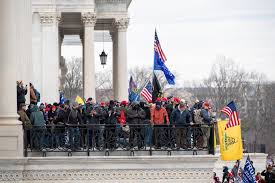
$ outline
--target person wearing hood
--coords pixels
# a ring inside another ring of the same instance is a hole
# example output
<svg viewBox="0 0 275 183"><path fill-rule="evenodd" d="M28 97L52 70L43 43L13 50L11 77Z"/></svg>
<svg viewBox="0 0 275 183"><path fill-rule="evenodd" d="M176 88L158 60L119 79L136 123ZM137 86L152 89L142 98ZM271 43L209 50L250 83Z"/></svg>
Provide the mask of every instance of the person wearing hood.
<svg viewBox="0 0 275 183"><path fill-rule="evenodd" d="M144 123L144 118L145 120L146 115L145 111L141 108L139 102L135 101L131 104L131 105L127 112L127 117L130 129L130 136L129 140L130 146L132 149L136 144L134 144L134 142L135 136L136 136L138 144L137 143L139 149L143 147L144 143L144 136L142 133L142 126L139 126Z"/></svg>
<svg viewBox="0 0 275 183"><path fill-rule="evenodd" d="M34 128L34 132L32 137L31 137L33 140L35 148L40 148L38 149L44 148L44 137L46 129L45 126L46 126L46 122L45 122L43 114L39 109L37 105L34 105L30 110L31 114L30 116L30 120Z"/></svg>
<svg viewBox="0 0 275 183"><path fill-rule="evenodd" d="M40 127L40 128L45 126L45 121L44 116L42 111L40 111L37 105L34 105L30 110L31 114L30 118L32 125L36 127Z"/></svg>
<svg viewBox="0 0 275 183"><path fill-rule="evenodd" d="M65 123L69 126L68 131L69 141L69 145L71 149L78 149L80 145L80 133L78 125L81 125L82 123L82 118L80 112L78 110L79 104L75 102L72 107L69 113L67 123Z"/></svg>

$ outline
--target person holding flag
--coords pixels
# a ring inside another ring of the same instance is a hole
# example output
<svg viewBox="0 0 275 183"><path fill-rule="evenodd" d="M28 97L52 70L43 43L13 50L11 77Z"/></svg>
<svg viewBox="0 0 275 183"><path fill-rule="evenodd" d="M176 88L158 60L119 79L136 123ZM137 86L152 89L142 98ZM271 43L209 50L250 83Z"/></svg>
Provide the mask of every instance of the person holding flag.
<svg viewBox="0 0 275 183"><path fill-rule="evenodd" d="M250 160L250 157L248 156L246 161L244 167L242 175L242 179L243 183L257 183L256 181L255 172L253 168L253 166Z"/></svg>

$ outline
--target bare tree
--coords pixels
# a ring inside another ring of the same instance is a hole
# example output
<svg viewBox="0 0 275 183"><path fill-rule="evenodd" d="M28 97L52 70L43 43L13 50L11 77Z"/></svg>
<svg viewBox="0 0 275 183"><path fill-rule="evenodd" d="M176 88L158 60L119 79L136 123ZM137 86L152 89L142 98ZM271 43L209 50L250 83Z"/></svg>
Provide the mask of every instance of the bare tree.
<svg viewBox="0 0 275 183"><path fill-rule="evenodd" d="M216 62L213 66L210 73L209 78L205 79L202 85L206 90L208 95L205 97L211 100L214 105L216 110L218 110L231 101L235 101L240 108L244 102L244 92L248 86L249 77L249 73L246 72L242 69L232 60L225 57L219 57Z"/></svg>
<svg viewBox="0 0 275 183"><path fill-rule="evenodd" d="M107 101L111 99L113 99L113 95L112 76L112 71L108 70L110 71L98 72L96 74L96 97L98 101Z"/></svg>
<svg viewBox="0 0 275 183"><path fill-rule="evenodd" d="M82 63L82 59L80 58L72 57L71 59L67 61L67 65L68 71L66 75L65 74L65 79L64 86L63 86L65 98L72 100L74 100L77 95L82 96L83 94L83 84Z"/></svg>

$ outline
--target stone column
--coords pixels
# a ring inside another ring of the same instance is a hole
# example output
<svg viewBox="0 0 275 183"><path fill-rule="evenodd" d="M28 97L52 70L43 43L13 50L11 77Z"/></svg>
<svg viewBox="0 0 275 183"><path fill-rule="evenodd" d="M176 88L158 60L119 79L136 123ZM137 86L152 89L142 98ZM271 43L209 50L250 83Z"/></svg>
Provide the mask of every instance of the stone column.
<svg viewBox="0 0 275 183"><path fill-rule="evenodd" d="M58 55L59 61L59 69L58 67L59 76L58 91L61 91L63 88L64 83L65 82L61 81L63 76L64 76L64 73L61 71L64 70L63 68L66 63L65 64L65 60L62 56L62 47L64 36L64 35L59 32L59 37L58 35L59 40L59 44L58 46L59 50L57 51L59 51Z"/></svg>
<svg viewBox="0 0 275 183"><path fill-rule="evenodd" d="M83 87L82 96L80 97L87 99L85 98L84 89L84 66L85 62L84 57L85 57L84 52L84 46L85 48L84 44L85 40L84 42L84 33L81 33L80 36L81 43L82 45L82 74L83 72L82 77L82 83Z"/></svg>
<svg viewBox="0 0 275 183"><path fill-rule="evenodd" d="M116 99L120 101L123 100L127 100L128 98L128 82L127 63L127 29L129 22L129 18L121 18L123 19L116 20L115 23L117 30L117 62L116 62L114 67L117 71L116 72L117 76L115 77L114 75L114 79L117 86L114 88L117 88L117 92L115 95Z"/></svg>
<svg viewBox="0 0 275 183"><path fill-rule="evenodd" d="M117 99L118 97L117 80L118 67L117 60L117 30L114 28L110 33L112 37L113 47L112 45L113 61L113 87L114 99Z"/></svg>
<svg viewBox="0 0 275 183"><path fill-rule="evenodd" d="M42 88L42 79L43 81L42 73L43 75L42 68L42 63L41 56L42 46L41 33L41 29L40 16L38 12L34 12L32 16L32 54L33 72L33 84L38 91L41 92Z"/></svg>
<svg viewBox="0 0 275 183"><path fill-rule="evenodd" d="M18 116L16 110L16 82L18 74L17 73L17 64L27 58L31 58L30 48L26 48L26 53L22 56L18 49L19 49L19 45L31 46L31 37L28 29L20 25L18 21L23 21L26 27L31 27L31 10L31 1L29 0L20 1L16 0L0 0L0 23L1 27L0 32L0 157L18 157L23 156L23 136L22 123L18 121ZM24 16L23 20L20 16ZM26 35L26 39L22 37Z"/></svg>
<svg viewBox="0 0 275 183"><path fill-rule="evenodd" d="M40 18L41 18L42 30L42 58L41 60L43 77L41 95L41 102L45 102L49 103L58 102L59 100L59 48L58 29L59 17L55 14L57 13L41 13Z"/></svg>
<svg viewBox="0 0 275 183"><path fill-rule="evenodd" d="M82 19L84 26L84 62L83 67L84 73L83 71L84 78L82 79L84 79L83 83L84 83L83 87L84 91L84 98L86 99L90 97L92 97L94 100L96 95L95 90L95 71L94 52L94 27L96 22L96 18L95 14L91 13L83 13L82 15Z"/></svg>
<svg viewBox="0 0 275 183"><path fill-rule="evenodd" d="M26 96L25 95L26 100L26 104L30 104L29 83L32 82L32 74L33 73L31 49L32 42L28 42L32 37L32 20L31 18L32 14L32 10L30 5L29 7L29 3L31 3L31 0L27 0L26 2L24 1L19 1L17 2L19 7L17 10L20 15L16 21L17 29L25 33L23 34L18 34L17 52L18 52L17 58L17 62L16 67L17 67L16 78L18 80L22 80L24 84L28 86L28 92Z"/></svg>

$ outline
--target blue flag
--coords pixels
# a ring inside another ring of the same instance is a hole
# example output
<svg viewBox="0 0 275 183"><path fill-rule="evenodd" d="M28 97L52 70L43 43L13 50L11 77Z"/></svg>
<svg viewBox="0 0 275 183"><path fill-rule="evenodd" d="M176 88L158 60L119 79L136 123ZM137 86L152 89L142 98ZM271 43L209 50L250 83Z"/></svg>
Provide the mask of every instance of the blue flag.
<svg viewBox="0 0 275 183"><path fill-rule="evenodd" d="M165 61L167 60L165 55L161 48L161 47L156 31L155 32L154 50L154 70L159 70L163 71L164 74L168 83L171 85L174 85L175 83L175 76L171 73L167 67L166 68Z"/></svg>
<svg viewBox="0 0 275 183"><path fill-rule="evenodd" d="M59 103L62 104L64 104L66 100L64 97L64 93L62 92L60 92L60 99Z"/></svg>
<svg viewBox="0 0 275 183"><path fill-rule="evenodd" d="M250 156L248 156L245 164L242 176L243 183L256 183L255 173L249 157Z"/></svg>
<svg viewBox="0 0 275 183"><path fill-rule="evenodd" d="M128 92L128 96L129 102L138 101L140 100L140 96L136 85L132 77L132 75L130 78Z"/></svg>

